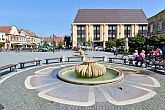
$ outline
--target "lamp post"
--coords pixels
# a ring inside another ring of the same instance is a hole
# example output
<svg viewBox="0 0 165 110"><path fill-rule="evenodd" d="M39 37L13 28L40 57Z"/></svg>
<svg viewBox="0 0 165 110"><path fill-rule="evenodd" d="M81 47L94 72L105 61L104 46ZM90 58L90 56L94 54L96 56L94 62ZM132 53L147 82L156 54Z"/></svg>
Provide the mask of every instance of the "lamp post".
<svg viewBox="0 0 165 110"><path fill-rule="evenodd" d="M72 44L72 41L70 39L69 48L69 50Z"/></svg>
<svg viewBox="0 0 165 110"><path fill-rule="evenodd" d="M103 47L105 50L105 38L104 40L105 34L105 23L103 26Z"/></svg>
<svg viewBox="0 0 165 110"><path fill-rule="evenodd" d="M53 54L55 51L55 43L54 39L55 37L53 32Z"/></svg>
<svg viewBox="0 0 165 110"><path fill-rule="evenodd" d="M125 46L125 50L126 54L128 54L129 48L128 41L128 37L126 37L125 41L126 39Z"/></svg>

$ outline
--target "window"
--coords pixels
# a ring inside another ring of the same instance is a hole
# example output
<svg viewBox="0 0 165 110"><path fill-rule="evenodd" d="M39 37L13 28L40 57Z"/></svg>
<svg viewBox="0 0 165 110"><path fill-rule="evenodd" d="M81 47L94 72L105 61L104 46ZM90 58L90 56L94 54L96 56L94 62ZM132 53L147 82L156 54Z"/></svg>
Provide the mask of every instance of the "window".
<svg viewBox="0 0 165 110"><path fill-rule="evenodd" d="M162 22L162 29L165 30L165 20L163 21Z"/></svg>
<svg viewBox="0 0 165 110"><path fill-rule="evenodd" d="M142 36L147 36L147 25L139 25L139 29L138 34ZM152 28L152 30L153 30L153 29ZM150 29L150 31L151 31L151 30Z"/></svg>
<svg viewBox="0 0 165 110"><path fill-rule="evenodd" d="M108 26L108 30L112 30L112 26Z"/></svg>
<svg viewBox="0 0 165 110"><path fill-rule="evenodd" d="M100 40L100 25L95 25L93 26L94 34L94 40Z"/></svg>
<svg viewBox="0 0 165 110"><path fill-rule="evenodd" d="M132 33L131 25L125 25L124 28L124 37L126 38L131 37L131 31Z"/></svg>
<svg viewBox="0 0 165 110"><path fill-rule="evenodd" d="M154 25L152 24L150 24L149 28L149 32L152 33L153 31L153 29Z"/></svg>
<svg viewBox="0 0 165 110"><path fill-rule="evenodd" d="M80 26L77 26L77 30L80 30L81 29Z"/></svg>
<svg viewBox="0 0 165 110"><path fill-rule="evenodd" d="M161 19L158 23L158 31L161 31L162 29L162 23L163 23Z"/></svg>
<svg viewBox="0 0 165 110"><path fill-rule="evenodd" d="M156 32L157 30L155 22L153 25L153 32Z"/></svg>
<svg viewBox="0 0 165 110"><path fill-rule="evenodd" d="M5 40L4 35L2 35L2 40Z"/></svg>
<svg viewBox="0 0 165 110"><path fill-rule="evenodd" d="M83 42L85 41L86 33L86 26L84 25L78 25L77 28L77 35L78 41Z"/></svg>
<svg viewBox="0 0 165 110"><path fill-rule="evenodd" d="M11 35L10 39L12 40L13 37Z"/></svg>
<svg viewBox="0 0 165 110"><path fill-rule="evenodd" d="M117 34L117 25L108 25L108 40L112 40L116 38Z"/></svg>

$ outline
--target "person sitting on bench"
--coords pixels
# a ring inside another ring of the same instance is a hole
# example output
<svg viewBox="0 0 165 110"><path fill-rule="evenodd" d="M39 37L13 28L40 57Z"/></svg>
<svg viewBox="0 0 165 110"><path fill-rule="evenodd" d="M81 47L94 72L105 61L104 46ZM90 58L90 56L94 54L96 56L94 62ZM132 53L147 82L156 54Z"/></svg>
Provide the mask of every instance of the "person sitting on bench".
<svg viewBox="0 0 165 110"><path fill-rule="evenodd" d="M138 54L138 50L135 50L132 57L129 59L130 63L129 61L129 65L133 65L134 61L137 61L139 56Z"/></svg>
<svg viewBox="0 0 165 110"><path fill-rule="evenodd" d="M145 52L146 51L142 50L138 58L137 57L137 62L135 63L137 67L138 65L138 63L141 62L141 67L145 60Z"/></svg>
<svg viewBox="0 0 165 110"><path fill-rule="evenodd" d="M134 52L132 59L135 61L137 61L139 56L138 54L138 50L135 50L135 54Z"/></svg>

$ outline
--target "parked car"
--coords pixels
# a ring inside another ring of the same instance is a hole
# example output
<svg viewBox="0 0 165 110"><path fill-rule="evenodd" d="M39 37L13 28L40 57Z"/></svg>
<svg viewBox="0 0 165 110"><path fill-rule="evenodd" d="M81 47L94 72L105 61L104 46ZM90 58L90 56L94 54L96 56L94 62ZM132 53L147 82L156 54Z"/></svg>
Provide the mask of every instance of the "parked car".
<svg viewBox="0 0 165 110"><path fill-rule="evenodd" d="M111 48L105 48L106 53L107 52L111 52L112 51Z"/></svg>
<svg viewBox="0 0 165 110"><path fill-rule="evenodd" d="M98 51L103 51L105 49L103 47L99 46L95 47L95 50Z"/></svg>
<svg viewBox="0 0 165 110"><path fill-rule="evenodd" d="M40 47L39 52L48 52L48 49L46 48L41 48Z"/></svg>

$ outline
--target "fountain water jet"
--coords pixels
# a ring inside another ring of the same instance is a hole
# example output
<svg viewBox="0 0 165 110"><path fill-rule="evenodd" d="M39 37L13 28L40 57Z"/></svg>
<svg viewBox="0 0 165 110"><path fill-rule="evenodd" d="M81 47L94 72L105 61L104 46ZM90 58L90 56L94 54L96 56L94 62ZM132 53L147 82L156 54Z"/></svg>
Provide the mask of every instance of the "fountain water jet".
<svg viewBox="0 0 165 110"><path fill-rule="evenodd" d="M104 65L96 63L96 61L92 61L88 60L89 61L86 61L82 64L75 67L75 72L77 75L78 76L89 78L94 78L104 75L106 72L106 67Z"/></svg>

